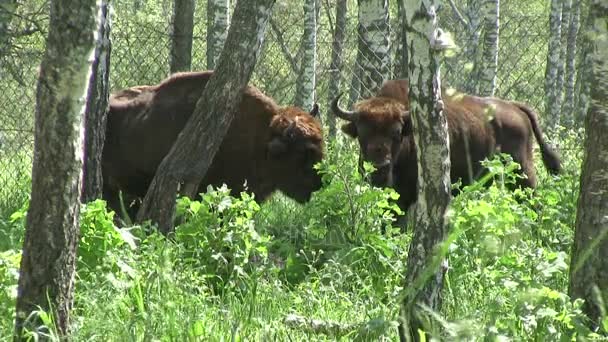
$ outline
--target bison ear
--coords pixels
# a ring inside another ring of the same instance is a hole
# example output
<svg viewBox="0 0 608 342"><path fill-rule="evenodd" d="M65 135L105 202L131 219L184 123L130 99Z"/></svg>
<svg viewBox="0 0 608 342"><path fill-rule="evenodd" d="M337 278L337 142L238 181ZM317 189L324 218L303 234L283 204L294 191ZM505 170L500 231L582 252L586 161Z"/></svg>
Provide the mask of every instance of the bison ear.
<svg viewBox="0 0 608 342"><path fill-rule="evenodd" d="M268 152L271 157L278 157L282 155L287 152L287 145L278 137L274 137L276 138L271 139L267 146Z"/></svg>
<svg viewBox="0 0 608 342"><path fill-rule="evenodd" d="M314 103L312 108L309 113L310 113L311 116L316 117L318 116L319 112L319 107L318 103Z"/></svg>
<svg viewBox="0 0 608 342"><path fill-rule="evenodd" d="M341 131L353 138L355 138L358 136L357 131L356 125L352 122L349 122L341 126Z"/></svg>

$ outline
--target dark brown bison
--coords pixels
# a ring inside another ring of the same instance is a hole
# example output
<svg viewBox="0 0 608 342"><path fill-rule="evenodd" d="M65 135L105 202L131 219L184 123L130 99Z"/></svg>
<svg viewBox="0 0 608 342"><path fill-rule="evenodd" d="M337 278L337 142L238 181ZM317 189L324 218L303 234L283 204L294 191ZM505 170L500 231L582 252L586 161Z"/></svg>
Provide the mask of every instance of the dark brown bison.
<svg viewBox="0 0 608 342"><path fill-rule="evenodd" d="M534 136L538 142L544 163L549 172L555 174L560 171L560 161L558 156L544 140L535 112L524 104L493 98L478 97L455 92L449 93L444 92L444 106L447 117L450 137L451 177L453 182L460 179L466 185L479 176L484 170L479 162L498 151L511 155L521 166L521 172L527 176L519 180L519 186L535 188L537 182L533 162L532 141ZM350 122L342 126L342 131L359 141L362 159L371 162L377 170L370 175L371 181L375 186L390 186L395 188L400 195L399 205L404 211L417 200L417 165L411 118L409 112L408 80L392 80L385 83L376 96L357 103L353 111L345 111L338 106L339 96L332 101L332 111L339 117Z"/></svg>
<svg viewBox="0 0 608 342"><path fill-rule="evenodd" d="M199 189L203 193L208 185L221 186L224 182L235 195L245 190L254 194L257 201L262 201L277 189L299 202L305 202L321 185L321 178L312 167L323 158L323 145L321 127L315 116L319 113L317 104L309 113L294 107L280 107L269 97L253 86L247 86L235 117ZM193 112L197 101L211 76L212 71L177 73L155 86L139 86L120 91L111 96L107 122L106 138L102 158L102 170L104 185L104 197L114 211L119 209L118 194L120 190L129 201L144 197L159 165L170 149ZM136 208L132 208L129 213L133 214Z"/></svg>

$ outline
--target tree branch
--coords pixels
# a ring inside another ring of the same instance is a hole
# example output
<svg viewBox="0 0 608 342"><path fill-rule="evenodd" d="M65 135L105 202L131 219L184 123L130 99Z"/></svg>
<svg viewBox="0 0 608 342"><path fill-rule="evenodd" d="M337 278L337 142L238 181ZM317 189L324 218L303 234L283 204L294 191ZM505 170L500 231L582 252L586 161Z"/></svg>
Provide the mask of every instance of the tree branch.
<svg viewBox="0 0 608 342"><path fill-rule="evenodd" d="M294 55L290 53L289 49L277 24L273 18L271 17L269 22L272 30L276 37L282 52L290 65L294 73L298 73L299 69L298 64Z"/></svg>
<svg viewBox="0 0 608 342"><path fill-rule="evenodd" d="M468 22L460 12L457 7L453 0L448 0L451 7L455 15L458 20L465 28L469 28L469 24Z"/></svg>

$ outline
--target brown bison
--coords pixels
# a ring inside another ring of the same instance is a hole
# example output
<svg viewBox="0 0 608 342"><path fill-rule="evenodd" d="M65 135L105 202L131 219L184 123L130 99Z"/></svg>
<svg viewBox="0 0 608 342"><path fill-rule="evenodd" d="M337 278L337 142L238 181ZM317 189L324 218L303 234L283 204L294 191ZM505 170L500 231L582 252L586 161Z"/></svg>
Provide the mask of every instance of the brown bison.
<svg viewBox="0 0 608 342"><path fill-rule="evenodd" d="M462 180L463 184L468 184L484 172L480 162L498 151L511 155L521 166L521 172L526 176L519 180L519 186L535 188L537 182L533 163L532 140L534 135L540 147L543 161L549 172L555 174L560 171L560 161L558 156L544 140L535 112L524 104L493 98L485 98L458 93L448 94L444 93L444 106L447 117L450 137L451 181ZM390 186L395 188L400 195L399 205L404 211L417 200L417 165L411 118L409 112L408 80L392 80L385 83L376 96L357 103L353 111L347 111L338 107L339 96L332 101L332 111L339 117L350 122L342 126L342 131L359 141L362 159L373 164L376 169L370 176L372 183L377 186Z"/></svg>
<svg viewBox="0 0 608 342"><path fill-rule="evenodd" d="M318 113L317 104L309 113L294 107L280 107L269 97L253 86L247 86L235 117L199 189L203 193L208 185L219 186L225 183L235 195L245 190L254 194L257 201L262 201L277 189L299 202L305 202L321 185L321 179L312 166L323 158L323 144L321 128L315 117ZM102 156L102 170L104 185L104 198L115 211L119 209L119 190L129 201L144 197L159 165L170 149L193 112L197 102L213 71L177 73L155 86L139 86L120 91L111 96L107 121L106 138ZM129 210L132 215L137 207Z"/></svg>

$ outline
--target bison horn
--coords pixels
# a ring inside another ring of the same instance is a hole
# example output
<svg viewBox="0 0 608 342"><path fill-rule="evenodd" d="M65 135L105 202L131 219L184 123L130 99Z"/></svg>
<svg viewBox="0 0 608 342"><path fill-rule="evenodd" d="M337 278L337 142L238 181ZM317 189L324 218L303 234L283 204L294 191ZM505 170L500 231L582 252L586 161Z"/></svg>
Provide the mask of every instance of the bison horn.
<svg viewBox="0 0 608 342"><path fill-rule="evenodd" d="M340 107L338 103L343 93L339 93L337 97L332 100L331 104L331 108L335 115L345 120L350 121L354 121L357 119L358 115L355 111L347 111L341 108Z"/></svg>
<svg viewBox="0 0 608 342"><path fill-rule="evenodd" d="M318 103L314 103L312 108L310 112L309 112L311 116L316 117L319 113L319 107Z"/></svg>

